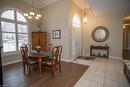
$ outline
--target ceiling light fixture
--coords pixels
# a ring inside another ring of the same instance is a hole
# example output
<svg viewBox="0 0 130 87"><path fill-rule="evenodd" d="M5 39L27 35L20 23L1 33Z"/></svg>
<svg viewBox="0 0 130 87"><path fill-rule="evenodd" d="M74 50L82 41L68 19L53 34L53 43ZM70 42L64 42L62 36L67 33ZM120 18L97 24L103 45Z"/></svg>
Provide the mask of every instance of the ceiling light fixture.
<svg viewBox="0 0 130 87"><path fill-rule="evenodd" d="M32 20L36 19L37 20L41 18L43 16L40 14L36 14L34 11L34 4L33 0L32 1L32 8L30 12L28 13L24 13L24 17L25 16L29 19L34 19Z"/></svg>
<svg viewBox="0 0 130 87"><path fill-rule="evenodd" d="M84 11L83 15L84 13L83 18L83 23L86 24L87 22L87 17L86 10L87 12L86 6L86 2L87 4L86 0L84 0L84 9L83 13Z"/></svg>

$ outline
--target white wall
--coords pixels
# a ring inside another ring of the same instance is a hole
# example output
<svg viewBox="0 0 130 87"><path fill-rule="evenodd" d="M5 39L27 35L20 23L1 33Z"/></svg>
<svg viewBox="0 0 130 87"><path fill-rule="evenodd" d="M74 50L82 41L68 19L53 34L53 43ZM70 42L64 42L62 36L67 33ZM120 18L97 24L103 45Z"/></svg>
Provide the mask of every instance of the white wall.
<svg viewBox="0 0 130 87"><path fill-rule="evenodd" d="M70 60L71 58L71 41L72 43L71 39L72 23L72 19L74 14L76 13L80 15L78 16L81 16L82 12L80 12L80 10L75 4L73 1L74 0L60 0L48 6L43 9L43 17L44 15L43 22L43 29L41 30L44 30L48 32L48 43L51 43L55 45L62 45L63 47L63 54L62 58L66 60ZM61 39L52 39L52 30L61 30Z"/></svg>
<svg viewBox="0 0 130 87"><path fill-rule="evenodd" d="M29 12L31 10L31 6L30 5L25 3L20 0L0 0L0 11L5 8L14 8L22 12ZM15 54L17 53L12 53L10 54L3 54L2 61L2 62L4 65L7 64L15 62L21 60L21 55L18 54L20 53ZM34 31L38 30L37 24L38 23L29 21L29 30L30 34L31 34L32 31ZM39 9L36 8L36 12L39 12ZM30 36L29 34L30 40L29 44L30 42L31 44L31 35ZM2 44L1 41L1 39L0 40L0 44ZM1 38L1 34L0 37Z"/></svg>
<svg viewBox="0 0 130 87"><path fill-rule="evenodd" d="M68 30L69 36L69 56L71 59L72 55L72 23L73 17L75 14L79 15L81 24L81 29L80 27L82 33L83 25L82 20L83 14L83 10L79 8L75 2L73 1L75 0L69 0L69 4L70 6L69 11L68 15L69 13L69 18L67 19L69 19L68 23L69 27L69 32ZM82 39L81 37L81 41L82 43ZM81 51L79 48L80 51L78 52L82 52Z"/></svg>
<svg viewBox="0 0 130 87"><path fill-rule="evenodd" d="M86 26L87 27L83 29L82 39L83 37L82 44L83 48L85 48L86 49L88 54L90 53L90 45L105 45L107 43L110 48L110 49L109 53L110 52L109 56L113 58L122 58L122 49L123 33L123 28L122 30L123 24L123 17L124 17L122 13L115 12L113 13L107 13L101 16L95 16L90 8L87 13L88 17L88 21ZM93 29L97 26L100 26L98 25L103 25L107 27L109 31L109 38L104 42L96 42L92 39L91 34Z"/></svg>
<svg viewBox="0 0 130 87"><path fill-rule="evenodd" d="M68 26L68 13L69 11L68 0L60 0L48 6L43 9L43 17L44 15L43 22L43 29L41 30L44 30L48 32L47 35L48 33L48 43L51 43L55 45L62 45L63 47L63 57L61 58L65 58L68 59L69 57L69 42L68 37L69 39ZM52 30L61 30L61 39L52 39Z"/></svg>

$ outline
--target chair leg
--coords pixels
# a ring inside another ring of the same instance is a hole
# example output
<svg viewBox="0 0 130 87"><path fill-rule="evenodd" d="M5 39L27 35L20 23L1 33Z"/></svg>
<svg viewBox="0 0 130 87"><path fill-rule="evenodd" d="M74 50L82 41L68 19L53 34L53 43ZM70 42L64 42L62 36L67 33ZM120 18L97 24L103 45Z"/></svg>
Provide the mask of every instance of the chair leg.
<svg viewBox="0 0 130 87"><path fill-rule="evenodd" d="M32 66L28 65L29 69L27 70L29 71L28 75L30 78L31 72L31 67Z"/></svg>
<svg viewBox="0 0 130 87"><path fill-rule="evenodd" d="M61 68L61 63L59 63L59 69L60 73L62 73Z"/></svg>
<svg viewBox="0 0 130 87"><path fill-rule="evenodd" d="M24 63L23 66L23 72L25 76L25 69L26 67Z"/></svg>
<svg viewBox="0 0 130 87"><path fill-rule="evenodd" d="M52 66L51 69L52 77L54 77L54 71Z"/></svg>
<svg viewBox="0 0 130 87"><path fill-rule="evenodd" d="M57 66L55 66L55 69L58 70Z"/></svg>

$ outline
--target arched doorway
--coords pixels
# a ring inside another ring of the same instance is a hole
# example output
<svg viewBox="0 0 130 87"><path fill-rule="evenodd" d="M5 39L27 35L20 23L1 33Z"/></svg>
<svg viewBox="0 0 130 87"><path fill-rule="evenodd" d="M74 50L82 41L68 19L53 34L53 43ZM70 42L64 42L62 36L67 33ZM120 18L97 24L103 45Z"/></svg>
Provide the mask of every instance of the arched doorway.
<svg viewBox="0 0 130 87"><path fill-rule="evenodd" d="M75 59L81 55L81 23L80 18L78 14L76 14L73 16L72 25L72 58Z"/></svg>

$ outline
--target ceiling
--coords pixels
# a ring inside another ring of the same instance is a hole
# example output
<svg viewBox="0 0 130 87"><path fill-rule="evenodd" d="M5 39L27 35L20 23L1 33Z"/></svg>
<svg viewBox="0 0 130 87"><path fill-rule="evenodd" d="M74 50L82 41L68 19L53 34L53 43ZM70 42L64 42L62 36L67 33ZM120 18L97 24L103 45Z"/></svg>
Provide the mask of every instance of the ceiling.
<svg viewBox="0 0 130 87"><path fill-rule="evenodd" d="M115 13L119 12L123 12L121 13L127 12L128 14L127 10L128 11L130 12L130 0L86 0L86 6L87 8L91 8L94 13L96 16L100 16L106 14L106 13L117 12ZM55 2L59 0L33 0L34 4L34 6L39 7L37 8L42 8ZM84 8L84 4L85 0L73 0L79 7L83 9ZM32 0L22 0L27 3L32 4Z"/></svg>
<svg viewBox="0 0 130 87"><path fill-rule="evenodd" d="M130 0L87 0L87 1L89 4L91 8L95 14L95 15L100 16L104 14L105 13L109 13L114 12L119 13L117 12L122 12L122 13L130 10Z"/></svg>
<svg viewBox="0 0 130 87"><path fill-rule="evenodd" d="M33 3L33 5L38 8L42 8L55 2L59 0L33 0L34 5ZM32 0L22 0L25 2L31 5L32 5Z"/></svg>
<svg viewBox="0 0 130 87"><path fill-rule="evenodd" d="M33 3L33 5L38 8L42 8L55 2L59 0L33 0L34 5ZM84 2L85 4L85 0L72 0L82 9L84 9L85 5ZM29 4L32 5L32 0L23 0L24 2ZM86 8L89 8L89 6L87 2L86 4Z"/></svg>

